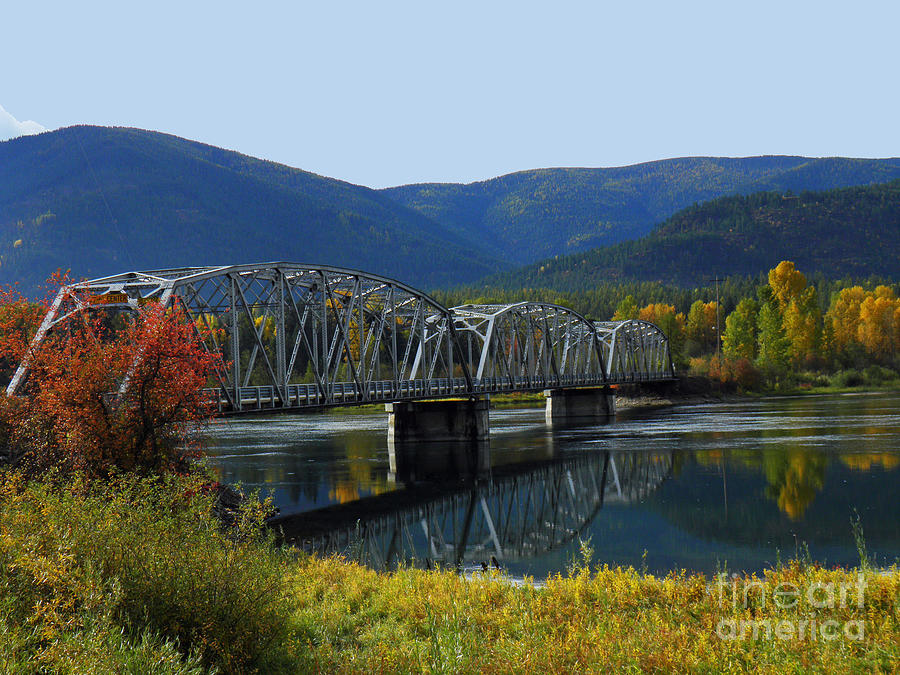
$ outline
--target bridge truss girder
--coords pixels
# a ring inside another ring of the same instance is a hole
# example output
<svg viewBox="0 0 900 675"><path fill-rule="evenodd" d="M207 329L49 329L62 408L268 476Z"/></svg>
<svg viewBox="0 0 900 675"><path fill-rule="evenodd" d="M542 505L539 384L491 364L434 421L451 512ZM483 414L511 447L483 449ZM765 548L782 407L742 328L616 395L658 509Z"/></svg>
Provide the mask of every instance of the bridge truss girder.
<svg viewBox="0 0 900 675"><path fill-rule="evenodd" d="M606 383L602 346L590 321L571 309L551 304L523 302L509 305L465 305L452 308L457 335L462 351L471 367L476 387L498 383L502 386L521 389L541 389L578 385L601 385Z"/></svg>
<svg viewBox="0 0 900 675"><path fill-rule="evenodd" d="M74 284L60 290L34 339L39 343L48 332L83 311L135 312L148 302L180 306L196 327L205 349L222 357L223 365L210 392L222 414L486 394L669 378L673 376L666 337L655 325L639 321L596 323L562 306L527 302L508 305L469 305L448 309L420 291L392 279L348 269L277 262L223 267L201 267L127 273ZM16 371L6 393L16 394L27 374L27 360Z"/></svg>
<svg viewBox="0 0 900 675"><path fill-rule="evenodd" d="M626 320L628 321L594 322L598 338L603 345L605 360L605 371L612 382L621 382L668 379L675 375L667 337L659 327L652 323L640 320Z"/></svg>

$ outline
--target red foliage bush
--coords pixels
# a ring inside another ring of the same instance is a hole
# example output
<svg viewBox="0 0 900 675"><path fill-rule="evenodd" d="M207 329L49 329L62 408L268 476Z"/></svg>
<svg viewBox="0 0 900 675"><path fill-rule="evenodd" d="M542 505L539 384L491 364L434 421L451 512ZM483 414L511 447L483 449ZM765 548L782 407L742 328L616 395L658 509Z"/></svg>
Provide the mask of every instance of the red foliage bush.
<svg viewBox="0 0 900 675"><path fill-rule="evenodd" d="M196 327L179 310L148 302L134 315L101 313L79 314L50 332L40 345L29 347L29 342L47 307L25 302L13 292L0 295L0 357L7 377L16 363L27 357L29 373L19 398L4 397L0 407L0 445L6 444L8 454L20 455L28 470L39 473L54 467L102 478L120 470L144 474L185 471L197 447L190 442L191 431L210 416L210 401L202 394L211 374L220 365L220 358L205 351L196 334Z"/></svg>
<svg viewBox="0 0 900 675"><path fill-rule="evenodd" d="M732 383L743 389L752 389L759 384L760 376L759 372L753 364L747 358L730 359L732 358L712 356L709 361L707 376L724 384Z"/></svg>

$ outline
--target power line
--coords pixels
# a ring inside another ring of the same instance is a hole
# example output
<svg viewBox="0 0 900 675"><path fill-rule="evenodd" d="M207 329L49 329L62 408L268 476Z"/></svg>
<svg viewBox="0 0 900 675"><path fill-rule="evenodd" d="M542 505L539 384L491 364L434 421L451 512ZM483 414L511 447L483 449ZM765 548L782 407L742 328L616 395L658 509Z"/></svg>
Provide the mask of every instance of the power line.
<svg viewBox="0 0 900 675"><path fill-rule="evenodd" d="M92 164L84 148L76 129L75 138L86 164L99 192L114 230L120 242L121 249L124 253L128 261L129 265L132 269L136 268L135 264L117 221L114 217L111 209L101 184L97 177Z"/></svg>

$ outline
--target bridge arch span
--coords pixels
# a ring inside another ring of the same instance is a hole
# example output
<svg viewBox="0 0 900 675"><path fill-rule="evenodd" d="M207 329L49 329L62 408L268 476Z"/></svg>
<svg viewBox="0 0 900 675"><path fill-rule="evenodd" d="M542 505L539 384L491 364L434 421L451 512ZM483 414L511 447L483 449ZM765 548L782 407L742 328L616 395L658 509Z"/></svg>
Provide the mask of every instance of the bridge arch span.
<svg viewBox="0 0 900 675"><path fill-rule="evenodd" d="M641 320L594 322L599 339L603 345L606 372L610 380L616 382L650 381L655 380L670 379L674 377L674 367L670 352L668 338L662 330L653 323Z"/></svg>
<svg viewBox="0 0 900 675"><path fill-rule="evenodd" d="M469 361L476 387L509 386L527 389L537 389L582 384L602 384L606 381L602 351L592 322L573 310L558 305L532 302L522 302L508 305L465 305L452 308L457 335L464 353Z"/></svg>

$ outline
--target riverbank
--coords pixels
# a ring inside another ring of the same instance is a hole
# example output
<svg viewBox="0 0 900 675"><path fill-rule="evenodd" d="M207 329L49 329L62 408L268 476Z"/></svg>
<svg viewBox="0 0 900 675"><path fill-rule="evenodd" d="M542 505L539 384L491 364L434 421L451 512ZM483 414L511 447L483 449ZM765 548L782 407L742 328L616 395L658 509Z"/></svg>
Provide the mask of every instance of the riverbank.
<svg viewBox="0 0 900 675"><path fill-rule="evenodd" d="M814 386L808 383L801 383L797 386L773 390L762 390L758 389L742 390L732 386L727 386L706 377L682 377L672 388L635 385L624 385L617 388L616 403L617 410L714 403L726 403L758 400L777 397L846 394L875 394L885 392L900 392L900 380L886 380L872 383L849 386L842 384L821 384Z"/></svg>
<svg viewBox="0 0 900 675"><path fill-rule="evenodd" d="M863 393L900 392L900 380L882 379L851 385L846 384L848 378L836 376L834 384L823 378L800 382L796 386L779 389L755 389L743 390L731 384L724 384L708 377L692 376L681 376L677 381L668 383L626 384L612 387L616 394L616 409L620 410L714 403L726 403L758 400L772 397ZM541 407L545 400L543 392L527 392L491 396L491 409Z"/></svg>
<svg viewBox="0 0 900 675"><path fill-rule="evenodd" d="M588 549L566 574L549 577L541 588L497 582L499 573L467 579L452 571L401 570L381 574L344 561L302 556L280 549L259 529L251 512L224 531L211 513L212 500L181 479L147 484L129 480L110 486L20 484L0 478L0 657L5 673L60 672L153 672L157 673L252 672L515 672L519 673L632 671L695 672L889 672L900 660L900 569L825 569L801 560L766 572L763 577L729 576L720 580L677 572L661 578L635 570L592 565Z"/></svg>
<svg viewBox="0 0 900 675"><path fill-rule="evenodd" d="M738 402L776 396L791 396L900 391L900 380L885 380L849 385L845 383L849 378L837 377L834 384L825 378L810 378L796 386L775 390L750 389L742 390L733 385L726 385L706 377L694 376L682 376L677 382L659 385L620 385L616 387L616 408L621 411L634 409L711 403ZM543 391L490 395L490 409L510 409L539 407L544 405L545 399ZM351 414L384 414L384 407L381 403L357 406L332 408L331 412L338 415Z"/></svg>
<svg viewBox="0 0 900 675"><path fill-rule="evenodd" d="M805 568L798 563L768 573L763 579L737 577L720 584L703 577L673 574L661 579L629 568L577 566L567 575L549 578L542 588L501 583L492 578L461 579L457 574L406 570L387 576L337 561L305 560L300 583L303 611L314 636L316 666L326 671L373 672L383 670L414 672L783 672L801 667L808 672L872 672L891 669L898 660L896 597L899 574L895 569L886 575ZM854 589L864 585L860 604L813 609L804 598L801 608L779 609L775 604L778 592L823 587ZM753 588L744 604L744 589Z"/></svg>
<svg viewBox="0 0 900 675"><path fill-rule="evenodd" d="M663 393L643 392L616 394L616 411L624 411L636 409L666 407L680 405L698 405L702 404L736 402L757 399L761 397L743 393L711 391L707 393L696 393L673 395L667 395Z"/></svg>

